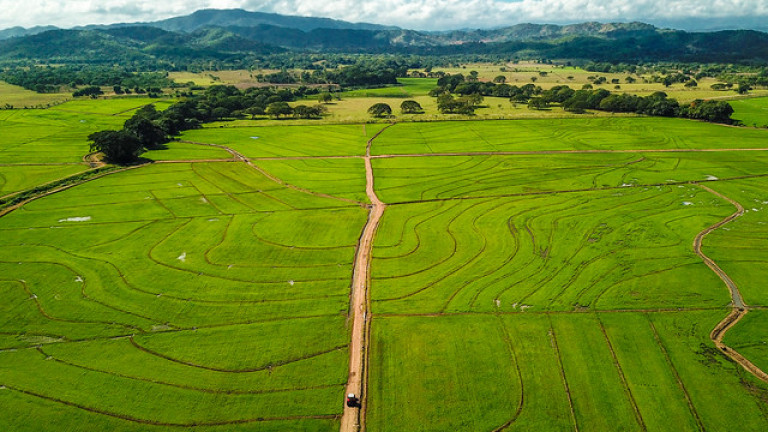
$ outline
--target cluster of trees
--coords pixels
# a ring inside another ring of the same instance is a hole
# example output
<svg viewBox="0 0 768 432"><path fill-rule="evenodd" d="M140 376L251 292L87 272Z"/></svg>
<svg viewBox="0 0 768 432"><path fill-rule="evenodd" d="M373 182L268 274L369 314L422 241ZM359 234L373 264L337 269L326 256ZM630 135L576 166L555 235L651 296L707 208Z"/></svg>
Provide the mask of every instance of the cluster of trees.
<svg viewBox="0 0 768 432"><path fill-rule="evenodd" d="M484 99L482 95L476 93L462 96L456 97L450 93L445 93L437 97L437 103L438 111L445 114L456 114L473 115L475 110L480 106Z"/></svg>
<svg viewBox="0 0 768 432"><path fill-rule="evenodd" d="M483 101L483 96L508 97L512 103L527 103L530 109L545 109L555 104L562 106L564 110L575 113L583 113L591 109L619 113L634 113L653 116L682 117L729 124L733 122L730 116L733 112L729 103L722 101L696 101L688 106L680 106L677 100L669 98L661 91L645 97L626 94L614 94L604 89L593 90L591 85L585 85L582 90L575 90L566 85L555 86L547 90L532 84L527 84L521 87L506 85L501 79L494 82L479 82L473 73L468 77L457 75L445 75L438 80L438 87L429 93L437 99L439 112L471 115Z"/></svg>
<svg viewBox="0 0 768 432"><path fill-rule="evenodd" d="M61 91L62 86L76 89L82 86L119 86L130 89L165 88L179 86L168 78L168 73L152 72L143 73L131 72L122 67L86 66L62 66L58 67L44 66L19 67L7 68L0 72L0 80L41 93L52 93Z"/></svg>
<svg viewBox="0 0 768 432"><path fill-rule="evenodd" d="M410 63L393 60L380 60L378 61L361 61L355 64L332 68L316 69L311 71L295 72L290 72L284 69L275 73L264 75L257 75L256 78L261 82L277 84L334 84L344 87L368 87L397 84L397 77L407 77Z"/></svg>
<svg viewBox="0 0 768 432"><path fill-rule="evenodd" d="M242 91L233 86L210 86L204 93L177 102L162 112L156 110L152 104L139 110L125 122L121 130L107 130L94 133L89 136L91 151L104 153L106 160L112 163L125 164L134 162L145 150L158 148L183 131L200 127L204 123L234 117L268 115L277 118L291 116L298 118L318 118L326 111L323 105L312 106L300 105L292 107L287 103L304 96L306 88L291 89L259 88L252 88Z"/></svg>
<svg viewBox="0 0 768 432"><path fill-rule="evenodd" d="M730 117L734 110L727 102L710 100L706 101L697 100L689 105L681 106L677 100L669 98L665 92L657 92L645 97L627 94L615 94L603 89L592 90L586 89L577 91L563 85L554 87L541 93L541 96L533 98L529 101L529 108L540 109L548 107L552 104L559 104L566 111L577 113L583 113L588 109L619 113L634 113L652 116L693 118L713 122L729 124L733 121Z"/></svg>
<svg viewBox="0 0 768 432"><path fill-rule="evenodd" d="M526 102L532 97L541 93L541 87L531 84L526 84L522 86L512 85L507 84L498 80L494 80L498 83L490 82L483 82L478 80L477 73L473 71L467 76L460 74L453 75L447 74L439 78L437 84L438 86L430 92L430 96L437 97L446 93L455 94L462 96L473 95L479 95L487 97L503 97L508 98L516 102Z"/></svg>
<svg viewBox="0 0 768 432"><path fill-rule="evenodd" d="M96 97L103 94L101 87L97 86L89 86L82 88L73 92L73 97L81 97L83 96Z"/></svg>
<svg viewBox="0 0 768 432"><path fill-rule="evenodd" d="M391 106L385 103L377 103L368 108L368 113L373 116L380 118L392 116L392 110ZM420 104L414 100L406 100L401 103L400 107L402 114L422 114L424 111Z"/></svg>

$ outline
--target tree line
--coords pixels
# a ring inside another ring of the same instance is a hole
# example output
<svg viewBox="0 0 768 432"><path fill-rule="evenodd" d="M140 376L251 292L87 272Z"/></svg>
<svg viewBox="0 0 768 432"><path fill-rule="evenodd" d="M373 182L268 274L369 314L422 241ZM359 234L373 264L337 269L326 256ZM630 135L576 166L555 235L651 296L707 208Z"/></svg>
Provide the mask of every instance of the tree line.
<svg viewBox="0 0 768 432"><path fill-rule="evenodd" d="M546 109L553 105L558 105L568 112L585 113L587 109L619 113L633 113L654 116L689 118L719 123L732 124L733 107L725 101L707 100L698 100L686 105L680 105L677 100L670 98L663 92L657 92L645 97L633 95L612 93L604 89L593 90L589 84L580 90L575 90L566 85L559 85L547 90L530 83L520 87L506 84L500 79L495 82L482 82L477 79L477 74L471 72L468 77L461 74L443 76L438 81L438 87L430 91L430 95L437 98L438 110L443 113L471 115L481 104L484 96L505 97L514 103L527 103L530 109Z"/></svg>
<svg viewBox="0 0 768 432"><path fill-rule="evenodd" d="M104 86L138 90L157 88L171 88L180 86L168 78L167 72L131 72L121 67L85 66L62 66L58 67L42 66L7 68L0 72L0 80L40 93L53 93L60 92L63 87L77 89L81 87Z"/></svg>
<svg viewBox="0 0 768 432"><path fill-rule="evenodd" d="M140 109L129 119L125 122L122 129L99 131L88 136L91 152L102 152L108 162L119 164L134 163L145 150L160 148L172 138L183 131L201 127L205 123L236 117L267 115L276 118L291 116L298 118L319 118L324 112L324 107L320 105L311 106L303 105L292 107L287 103L317 93L317 89L302 87L294 89L260 88L252 88L240 90L233 86L216 85L210 87L200 94L179 101L163 111L157 111L152 104Z"/></svg>

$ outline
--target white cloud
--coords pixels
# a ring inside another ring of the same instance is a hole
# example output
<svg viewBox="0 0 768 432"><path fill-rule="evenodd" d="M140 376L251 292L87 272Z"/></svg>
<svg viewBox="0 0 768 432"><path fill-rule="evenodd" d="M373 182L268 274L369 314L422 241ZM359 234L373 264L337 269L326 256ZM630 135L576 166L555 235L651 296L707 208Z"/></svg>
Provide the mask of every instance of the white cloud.
<svg viewBox="0 0 768 432"><path fill-rule="evenodd" d="M484 28L527 22L578 22L594 20L603 21L617 20L664 21L674 20L768 16L768 0L484 0L379 0L375 1L341 0L326 1L312 0L106 0L72 0L68 1L38 0L0 0L0 27L44 25L50 24L62 27L118 22L153 21L190 13L201 8L238 8L307 16L328 17L350 21L379 23L417 29Z"/></svg>

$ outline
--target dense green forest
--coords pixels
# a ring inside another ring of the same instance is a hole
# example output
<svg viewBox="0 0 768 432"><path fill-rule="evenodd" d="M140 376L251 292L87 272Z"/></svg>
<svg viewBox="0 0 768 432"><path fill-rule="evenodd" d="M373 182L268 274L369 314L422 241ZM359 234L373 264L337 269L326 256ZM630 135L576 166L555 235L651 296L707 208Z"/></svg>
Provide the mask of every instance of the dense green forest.
<svg viewBox="0 0 768 432"><path fill-rule="evenodd" d="M489 30L425 32L371 25L359 25L328 20L305 21L298 17L292 20L280 15L267 16L241 11L208 11L186 17L138 25L123 24L68 30L53 30L0 40L0 63L41 62L140 65L146 71L148 65L161 65L165 68L188 68L212 63L227 67L243 67L281 53L389 54L427 56L482 56L515 59L529 58L587 60L613 63L670 61L765 64L768 60L768 33L742 30L697 33L664 29L641 23L606 24L588 23L565 26L524 24ZM25 35L18 30L8 34Z"/></svg>

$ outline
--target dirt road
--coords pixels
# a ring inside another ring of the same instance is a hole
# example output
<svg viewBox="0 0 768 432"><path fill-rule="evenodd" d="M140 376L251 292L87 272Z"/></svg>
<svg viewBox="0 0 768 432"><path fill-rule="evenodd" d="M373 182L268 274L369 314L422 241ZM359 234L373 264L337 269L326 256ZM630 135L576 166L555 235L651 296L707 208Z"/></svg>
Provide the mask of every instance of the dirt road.
<svg viewBox="0 0 768 432"><path fill-rule="evenodd" d="M349 407L345 406L341 421L341 432L353 432L365 430L365 396L362 392L366 389L365 376L365 368L367 364L367 349L369 322L368 318L368 296L370 277L371 254L375 235L386 206L378 197L374 189L374 177L371 161L371 143L387 128L385 128L368 141L365 158L366 178L366 192L371 202L369 215L358 245L354 269L351 291L349 312L352 318L352 331L350 347L349 372L346 393L353 393L357 396L362 397L363 405L358 408Z"/></svg>
<svg viewBox="0 0 768 432"><path fill-rule="evenodd" d="M714 195L729 202L736 207L737 211L719 222L709 227L697 235L693 243L694 252L701 257L704 261L723 281L728 287L731 293L732 300L734 308L743 309L746 307L740 292L737 286L734 282L714 261L702 252L702 240L710 233L744 214L744 209L742 205L736 201L708 187L701 184L696 184L701 188Z"/></svg>
<svg viewBox="0 0 768 432"><path fill-rule="evenodd" d="M736 208L736 212L717 223L705 229L694 239L693 246L694 250L704 261L723 281L728 287L731 293L733 308L732 312L711 331L710 338L718 349L738 364L764 382L768 382L768 375L762 370L736 351L722 342L726 333L738 323L748 312L748 307L744 302L740 292L734 281L711 259L702 252L702 242L705 236L717 229L743 215L745 210L740 203L704 185L698 184L700 188L729 202Z"/></svg>

